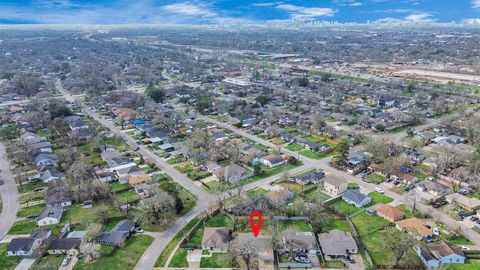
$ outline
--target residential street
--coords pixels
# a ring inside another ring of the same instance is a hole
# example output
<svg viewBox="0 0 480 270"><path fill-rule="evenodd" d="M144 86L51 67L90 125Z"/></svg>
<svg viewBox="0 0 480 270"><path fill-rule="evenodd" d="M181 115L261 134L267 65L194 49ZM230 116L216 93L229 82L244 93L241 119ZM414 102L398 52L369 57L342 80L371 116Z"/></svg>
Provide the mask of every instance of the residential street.
<svg viewBox="0 0 480 270"><path fill-rule="evenodd" d="M0 240L6 235L16 219L16 214L19 208L19 196L17 188L15 183L14 178L10 170L10 166L5 150L3 143L0 143L0 179L4 180L4 184L0 186L0 195L2 202L2 209L0 215Z"/></svg>

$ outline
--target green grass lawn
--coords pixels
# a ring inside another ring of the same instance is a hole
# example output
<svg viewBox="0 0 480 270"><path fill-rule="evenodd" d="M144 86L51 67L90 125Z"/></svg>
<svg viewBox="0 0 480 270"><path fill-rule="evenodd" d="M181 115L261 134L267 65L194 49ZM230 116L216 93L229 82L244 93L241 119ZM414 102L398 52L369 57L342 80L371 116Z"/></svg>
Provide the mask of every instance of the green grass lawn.
<svg viewBox="0 0 480 270"><path fill-rule="evenodd" d="M330 196L324 193L319 190L314 190L307 192L306 195L309 198L313 199L318 202L322 202L327 200L331 198Z"/></svg>
<svg viewBox="0 0 480 270"><path fill-rule="evenodd" d="M19 185L17 186L19 193L31 192L35 189L37 188L41 188L45 186L43 182L41 181L35 181L37 182L27 183L29 184L24 184L21 186Z"/></svg>
<svg viewBox="0 0 480 270"><path fill-rule="evenodd" d="M330 205L339 212L346 215L350 216L360 212L365 211L365 209L363 208L358 208L355 206L349 204L342 200L339 200Z"/></svg>
<svg viewBox="0 0 480 270"><path fill-rule="evenodd" d="M29 234L35 230L36 228L37 230L36 220L34 219L25 219L27 220L23 220L15 222L8 232L8 234L12 235L21 234Z"/></svg>
<svg viewBox="0 0 480 270"><path fill-rule="evenodd" d="M267 193L268 191L262 188L255 188L257 189L249 190L247 193L248 196L250 197L254 197L261 196Z"/></svg>
<svg viewBox="0 0 480 270"><path fill-rule="evenodd" d="M113 191L118 193L119 192L125 191L133 188L128 184L123 184L119 182L113 182L109 185L111 185Z"/></svg>
<svg viewBox="0 0 480 270"><path fill-rule="evenodd" d="M328 260L326 261L325 262L325 268L337 268L344 269L345 267L345 263L343 261L339 260Z"/></svg>
<svg viewBox="0 0 480 270"><path fill-rule="evenodd" d="M42 203L42 204L35 205L22 208L21 207L17 213L17 217L22 218L26 217L27 215L34 214L39 214L43 211L46 206L46 205Z"/></svg>
<svg viewBox="0 0 480 270"><path fill-rule="evenodd" d="M176 234L174 238L169 242L160 255L157 260L155 264L155 267L164 267L167 259L170 254L176 246L188 231L189 231L200 221L199 218L195 218L190 221L190 222L186 224L180 232Z"/></svg>
<svg viewBox="0 0 480 270"><path fill-rule="evenodd" d="M178 156L173 158L172 158L168 160L167 161L168 164L172 165L180 163L184 161L185 161L184 157Z"/></svg>
<svg viewBox="0 0 480 270"><path fill-rule="evenodd" d="M416 178L420 181L426 180L428 176L427 174L420 172L413 172L412 175L416 177L418 177Z"/></svg>
<svg viewBox="0 0 480 270"><path fill-rule="evenodd" d="M200 267L203 268L231 268L232 264L230 256L220 253L212 253L211 257L202 257L200 263Z"/></svg>
<svg viewBox="0 0 480 270"><path fill-rule="evenodd" d="M130 190L128 191L122 192L117 194L117 196L120 202L124 203L129 202L135 201L141 198L139 196L134 190Z"/></svg>
<svg viewBox="0 0 480 270"><path fill-rule="evenodd" d="M16 267L19 262L16 257L11 257L7 256L7 250L9 243L0 243L0 268L3 270L8 270L15 269Z"/></svg>
<svg viewBox="0 0 480 270"><path fill-rule="evenodd" d="M43 257L42 257L40 261L37 263L33 265L31 269L35 270L36 269L50 269L48 268L54 269L58 269L60 266L62 262L65 257L65 255L61 255L57 256L53 255L47 255Z"/></svg>
<svg viewBox="0 0 480 270"><path fill-rule="evenodd" d="M172 258L170 262L169 267L176 268L187 268L188 266L187 256L188 250L185 248L178 248L176 252Z"/></svg>
<svg viewBox="0 0 480 270"><path fill-rule="evenodd" d="M37 201L44 200L45 194L47 194L43 191L41 192L34 192L26 194L22 194L20 197L20 204Z"/></svg>
<svg viewBox="0 0 480 270"><path fill-rule="evenodd" d="M480 268L480 259L467 259L465 263L466 264L447 264L443 267L441 268L444 270L479 270Z"/></svg>
<svg viewBox="0 0 480 270"><path fill-rule="evenodd" d="M368 215L365 211L352 217L351 219L360 235L363 236L367 235L380 229L389 224L390 223L386 220L378 216L372 216Z"/></svg>
<svg viewBox="0 0 480 270"><path fill-rule="evenodd" d="M329 219L327 223L321 228L321 232L323 233L327 233L330 231L335 229L340 230L346 232L350 232L350 228L348 225L347 221L343 219L337 219L333 217L330 219Z"/></svg>
<svg viewBox="0 0 480 270"><path fill-rule="evenodd" d="M152 243L153 239L152 237L145 235L138 235L130 238L127 242L124 248L119 248L115 249L111 256L102 257L91 263L86 263L82 260L79 260L75 267L75 270L80 270L113 269L133 269L137 263L139 259L147 247Z"/></svg>
<svg viewBox="0 0 480 270"><path fill-rule="evenodd" d="M374 173L372 174L371 174L366 177L370 183L379 184L385 181L385 178L382 176L378 174Z"/></svg>
<svg viewBox="0 0 480 270"><path fill-rule="evenodd" d="M308 158L320 160L318 159L322 159L331 155L331 152L324 153L320 152L316 152L309 150L303 150L299 152L302 155Z"/></svg>
<svg viewBox="0 0 480 270"><path fill-rule="evenodd" d="M374 191L369 193L368 196L370 196L372 200L371 199L371 203L368 206L374 205L378 203L388 204L389 203L393 201L393 199L387 196Z"/></svg>
<svg viewBox="0 0 480 270"><path fill-rule="evenodd" d="M305 232L311 232L312 230L312 228L305 222L307 221L299 220L297 221L282 221L279 223L280 227L281 230L285 230L289 228L292 228L296 230L296 231Z"/></svg>
<svg viewBox="0 0 480 270"><path fill-rule="evenodd" d="M304 147L302 145L295 143L291 144L290 144L284 148L288 149L287 150L293 151L297 152L295 151L300 151L304 149Z"/></svg>

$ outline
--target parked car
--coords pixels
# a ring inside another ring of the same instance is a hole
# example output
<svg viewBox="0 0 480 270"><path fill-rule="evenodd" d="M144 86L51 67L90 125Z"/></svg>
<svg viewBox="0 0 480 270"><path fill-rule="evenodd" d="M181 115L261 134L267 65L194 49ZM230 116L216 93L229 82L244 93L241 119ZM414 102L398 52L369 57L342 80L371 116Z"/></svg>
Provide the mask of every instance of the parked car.
<svg viewBox="0 0 480 270"><path fill-rule="evenodd" d="M71 260L71 258L69 257L65 257L62 262L62 266L64 266L68 265Z"/></svg>
<svg viewBox="0 0 480 270"><path fill-rule="evenodd" d="M137 233L144 233L144 230L140 228L135 228L134 232Z"/></svg>
<svg viewBox="0 0 480 270"><path fill-rule="evenodd" d="M476 216L471 216L470 219L472 221L476 221L480 219Z"/></svg>
<svg viewBox="0 0 480 270"><path fill-rule="evenodd" d="M347 258L348 262L352 264L356 262L355 261L353 257L354 256L348 255Z"/></svg>
<svg viewBox="0 0 480 270"><path fill-rule="evenodd" d="M28 219L34 219L39 217L39 214L30 214L25 217Z"/></svg>
<svg viewBox="0 0 480 270"><path fill-rule="evenodd" d="M375 186L374 190L379 193L382 194L385 192L380 188L376 187Z"/></svg>
<svg viewBox="0 0 480 270"><path fill-rule="evenodd" d="M467 251L471 250L470 247L462 246L461 247L461 248L463 251Z"/></svg>

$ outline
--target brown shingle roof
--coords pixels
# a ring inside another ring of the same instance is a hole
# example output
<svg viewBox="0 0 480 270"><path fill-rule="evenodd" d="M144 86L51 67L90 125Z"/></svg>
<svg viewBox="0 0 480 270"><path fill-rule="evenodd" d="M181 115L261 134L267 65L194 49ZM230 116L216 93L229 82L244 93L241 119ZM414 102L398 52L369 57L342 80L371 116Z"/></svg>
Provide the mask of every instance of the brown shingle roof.
<svg viewBox="0 0 480 270"><path fill-rule="evenodd" d="M393 220L397 220L402 218L404 217L404 213L397 209L389 205L384 205L377 209L377 213L389 218Z"/></svg>

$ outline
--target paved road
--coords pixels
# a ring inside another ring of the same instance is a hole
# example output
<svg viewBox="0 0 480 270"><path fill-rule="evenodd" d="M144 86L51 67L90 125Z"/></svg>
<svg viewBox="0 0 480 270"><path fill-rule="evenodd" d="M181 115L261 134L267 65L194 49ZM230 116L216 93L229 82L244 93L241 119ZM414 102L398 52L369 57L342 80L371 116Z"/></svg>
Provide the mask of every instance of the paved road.
<svg viewBox="0 0 480 270"><path fill-rule="evenodd" d="M0 141L0 178L4 180L4 184L0 186L0 195L2 202L2 211L0 214L0 240L6 235L13 224L16 220L16 214L19 208L19 194L15 183L14 178L10 170L10 165L6 154L4 145Z"/></svg>

